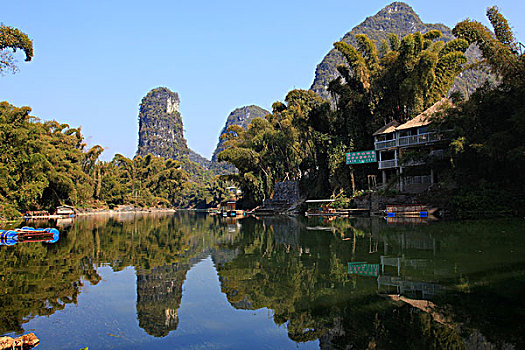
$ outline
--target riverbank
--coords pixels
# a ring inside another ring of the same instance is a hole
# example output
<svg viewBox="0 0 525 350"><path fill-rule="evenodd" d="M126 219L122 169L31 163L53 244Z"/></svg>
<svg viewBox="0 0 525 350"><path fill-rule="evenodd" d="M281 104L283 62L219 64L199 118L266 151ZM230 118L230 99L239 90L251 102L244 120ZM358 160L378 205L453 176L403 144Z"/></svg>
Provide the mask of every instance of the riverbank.
<svg viewBox="0 0 525 350"><path fill-rule="evenodd" d="M122 214L145 213L172 213L177 211L180 209L168 208L138 208L130 207L132 208L112 209L90 209L82 211L77 212L76 216L80 217L85 216L103 215Z"/></svg>

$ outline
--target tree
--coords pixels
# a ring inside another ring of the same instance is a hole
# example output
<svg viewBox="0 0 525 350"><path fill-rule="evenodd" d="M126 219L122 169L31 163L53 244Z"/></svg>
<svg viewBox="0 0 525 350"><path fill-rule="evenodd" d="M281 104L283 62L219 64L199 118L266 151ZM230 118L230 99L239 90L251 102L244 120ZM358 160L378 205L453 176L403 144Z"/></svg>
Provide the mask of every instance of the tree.
<svg viewBox="0 0 525 350"><path fill-rule="evenodd" d="M2 74L9 70L14 73L19 69L16 65L15 59L13 56L13 52L15 52L19 49L24 51L25 55L25 61L31 61L33 54L33 49L32 42L27 35L18 29L0 24L0 73Z"/></svg>
<svg viewBox="0 0 525 350"><path fill-rule="evenodd" d="M396 34L389 34L389 40L381 43L381 49L377 50L376 45L365 35L356 35L357 44L355 47L343 42L337 42L333 45L343 56L349 65L339 65L338 70L341 76L330 83L328 90L334 97L337 105L330 132L332 139L331 159L329 163L331 185L333 189L342 188L347 192L355 190L354 183L350 184L350 179L354 179L361 188L366 182L366 177L373 169L369 166L350 167L351 177L348 173L348 167L344 161L344 153L351 151L374 149L372 135L375 130L391 121L405 122L428 108L446 95L453 83L455 78L462 70L467 59L464 53L470 44L465 39L457 38L447 43L437 40L443 34L435 29L423 34L419 32L408 35L401 39Z"/></svg>
<svg viewBox="0 0 525 350"><path fill-rule="evenodd" d="M468 100L458 103L456 108L451 109L445 119L436 123L441 124L441 128L451 130L450 156L454 165L453 172L454 179L465 190L483 189L482 192L489 193L486 187L491 187L503 196L505 191L518 196L525 192L522 176L525 171L525 88L525 57L520 51L521 44L517 42L506 20L499 12L498 7L492 7L487 10L487 15L494 29L494 34L479 22L468 20L458 23L453 30L455 35L479 46L483 54L483 64L491 70L498 78L499 82L492 84L487 83L476 91ZM518 208L522 202L510 199L507 204ZM490 198L487 203L494 203L494 199Z"/></svg>
<svg viewBox="0 0 525 350"><path fill-rule="evenodd" d="M273 190L273 184L278 181L291 180L301 180L304 176L313 174L318 166L318 152L322 151L325 147L318 147L319 135L312 126L315 118L320 110L329 110L328 104L311 91L299 90L292 90L286 96L285 103L277 102L273 103L273 112L262 118L255 118L246 130L236 125L230 127L226 136L226 149L219 154L218 161L229 161L239 170L239 174L226 176L239 184L243 191L244 197L248 198L254 203L259 202L270 196Z"/></svg>

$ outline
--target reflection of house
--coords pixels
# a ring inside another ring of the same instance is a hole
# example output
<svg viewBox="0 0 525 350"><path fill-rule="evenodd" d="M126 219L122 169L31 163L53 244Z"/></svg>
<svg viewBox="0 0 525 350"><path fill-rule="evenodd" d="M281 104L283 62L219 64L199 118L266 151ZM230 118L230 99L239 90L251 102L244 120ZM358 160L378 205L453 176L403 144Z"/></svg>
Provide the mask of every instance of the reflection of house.
<svg viewBox="0 0 525 350"><path fill-rule="evenodd" d="M227 217L235 217L237 213L236 208L236 201L234 200L227 200L229 201L225 201L220 204L220 212L222 216Z"/></svg>
<svg viewBox="0 0 525 350"><path fill-rule="evenodd" d="M424 299L434 296L443 291L444 287L442 285L434 283L407 280L401 277L399 277L380 275L377 280L378 286L378 291L381 293L393 293L423 298Z"/></svg>
<svg viewBox="0 0 525 350"><path fill-rule="evenodd" d="M425 259L413 259L402 257L395 257L381 256L380 264L381 268L381 274L377 280L379 293L393 293L425 298L433 296L443 290L443 286L436 283L413 280L412 277L401 277L402 268L411 268L417 270L424 270L431 265L429 260ZM385 269L388 265L397 269L397 276L385 275Z"/></svg>
<svg viewBox="0 0 525 350"><path fill-rule="evenodd" d="M439 146L442 136L439 132L433 131L428 128L431 121L431 117L435 116L448 105L448 99L442 99L424 112L403 124L394 121L381 128L374 133L375 149L378 154L378 166L382 173L382 182L385 184L396 179L398 189L407 192L419 192L425 190L436 181L436 175L434 169L428 167L428 161L433 158L439 158L443 157L443 151Z"/></svg>

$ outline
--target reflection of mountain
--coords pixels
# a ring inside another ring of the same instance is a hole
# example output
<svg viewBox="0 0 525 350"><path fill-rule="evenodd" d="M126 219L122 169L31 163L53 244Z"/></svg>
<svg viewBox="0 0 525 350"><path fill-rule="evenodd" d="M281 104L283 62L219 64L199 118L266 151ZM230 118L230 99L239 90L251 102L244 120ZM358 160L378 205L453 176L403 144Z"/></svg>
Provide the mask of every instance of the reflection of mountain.
<svg viewBox="0 0 525 350"><path fill-rule="evenodd" d="M165 265L156 267L150 271L141 270L137 272L137 315L139 322L139 326L149 334L156 337L161 337L166 336L171 330L176 330L179 322L178 313L182 296L182 287L187 272L191 267L200 258L194 258L187 264L182 265L178 264Z"/></svg>
<svg viewBox="0 0 525 350"><path fill-rule="evenodd" d="M498 222L438 223L422 226L393 226L372 219L323 221L301 218L245 218L234 226L212 216L179 213L166 215L154 214L77 219L54 246L34 244L0 250L0 291L6 292L0 300L0 325L3 332L19 330L28 317L51 314L76 300L81 291L81 281L99 282L97 267L104 265L119 271L128 266L135 266L137 295L136 308L139 324L147 333L159 337L177 329L183 282L191 266L202 257L211 255L219 275L222 291L234 308L250 310L266 308L272 310L274 323L286 327L289 338L295 341L319 340L321 348L411 348L468 346L476 338L484 345L493 344L525 348L525 325L520 322L524 317L525 301L522 296L525 285L523 281L525 249L520 222ZM349 275L347 262L363 262L380 265L380 292L406 294L417 302L419 298L431 298L438 310L445 305L453 325L444 325L434 319L430 313L404 301L394 301L378 292L378 277ZM457 324L468 334L459 336Z"/></svg>
<svg viewBox="0 0 525 350"><path fill-rule="evenodd" d="M77 218L71 226L62 228L60 241L53 245L37 244L8 247L13 249L0 249L0 289L4 294L0 300L0 334L22 330L22 324L28 321L28 317L52 314L63 309L69 303L76 303L84 280L96 285L100 279L96 267L108 265L118 272L128 266L135 266L137 271L137 312L140 324L149 334L161 336L177 327L177 311L182 293L182 286L186 273L199 258L212 254L224 262L231 260L237 253L221 247L235 239L238 230L230 231L215 218L184 213L175 215L158 213L144 214L129 213L125 214L100 215L88 218Z"/></svg>

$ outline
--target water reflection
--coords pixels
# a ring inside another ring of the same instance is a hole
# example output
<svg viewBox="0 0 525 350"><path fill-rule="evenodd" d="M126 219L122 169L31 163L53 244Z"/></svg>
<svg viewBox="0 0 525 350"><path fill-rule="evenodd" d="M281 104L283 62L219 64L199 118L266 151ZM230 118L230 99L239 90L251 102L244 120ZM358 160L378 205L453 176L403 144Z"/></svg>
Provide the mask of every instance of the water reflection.
<svg viewBox="0 0 525 350"><path fill-rule="evenodd" d="M95 285L102 279L97 272L98 267L107 266L118 272L132 265L136 276L136 315L139 327L152 337L163 337L177 333L183 286L188 271L200 260L210 256L218 272L221 288L231 306L239 310L271 309L276 326L285 326L289 338L299 343L317 339L321 348L442 348L492 346L524 347L524 303L521 298L525 285L523 225L521 221L508 220L418 225L391 225L382 219L337 219L278 217L238 220L186 213L176 215L156 214L81 218L61 224L61 238L54 246L40 243L0 248L0 292L0 333L21 332L24 324L34 317L50 315L77 301L84 283ZM349 262L353 266L373 267L373 273L349 273Z"/></svg>

